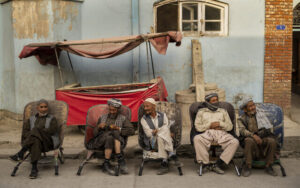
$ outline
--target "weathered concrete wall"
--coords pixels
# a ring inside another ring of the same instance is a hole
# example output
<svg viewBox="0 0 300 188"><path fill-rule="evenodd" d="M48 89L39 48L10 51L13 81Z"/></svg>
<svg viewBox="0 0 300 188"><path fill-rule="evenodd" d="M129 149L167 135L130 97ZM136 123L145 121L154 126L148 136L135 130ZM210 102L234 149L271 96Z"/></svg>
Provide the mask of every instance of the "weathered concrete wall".
<svg viewBox="0 0 300 188"><path fill-rule="evenodd" d="M12 111L16 111L15 94L15 79L14 56L14 51L13 34L11 14L12 14L11 3L8 3L0 7L0 26L1 24L0 31L0 109L4 109Z"/></svg>
<svg viewBox="0 0 300 188"><path fill-rule="evenodd" d="M131 0L112 1L110 0L87 0L82 5L82 39L87 39L122 36L131 35ZM114 58L99 60L84 58L82 64L78 64L78 74L80 82L84 85L100 85L104 84L127 83L132 81L132 51Z"/></svg>
<svg viewBox="0 0 300 188"><path fill-rule="evenodd" d="M81 3L79 3L68 1L52 1L51 5L53 17L53 23L52 27L53 33L53 37L54 41L73 40L77 40L81 39ZM76 64L81 64L82 58L78 56L70 54L70 56L73 66L74 70L73 72L66 52L62 52L60 56L60 60L62 71L63 77L63 81L64 85L71 84L77 82L76 77L77 77L78 65ZM58 88L62 86L58 69L55 67L54 74L55 88Z"/></svg>
<svg viewBox="0 0 300 188"><path fill-rule="evenodd" d="M34 42L43 42L67 39L69 40L81 38L81 32L80 4L75 2L51 0L37 1L32 0L28 1L21 0L19 1L12 1L1 6L1 8L7 7L11 12L2 13L11 21L7 23L7 28L12 28L11 30L7 29L3 30L9 34L1 41L1 45L5 43L7 51L5 57L10 59L4 61L9 63L1 63L1 66L6 66L6 69L14 71L13 80L7 77L13 75L8 73L4 74L0 73L0 77L7 76L3 80L9 85L8 89L0 88L0 93L6 92L11 86L14 89L5 94L5 101L9 101L3 108L10 110L14 112L21 113L24 107L28 102L42 98L51 99L55 99L55 87L61 87L57 67L50 65L44 66L40 65L34 57L27 58L20 60L18 56L24 45ZM75 79L65 60L65 55L61 56L64 79L64 84L73 83ZM11 43L11 47L7 46Z"/></svg>
<svg viewBox="0 0 300 188"><path fill-rule="evenodd" d="M24 107L28 102L42 98L49 99L54 99L54 67L50 65L44 66L40 65L34 57L27 58L20 60L18 56L24 45L33 42L37 42L52 41L53 37L53 33L50 29L51 25L50 15L51 11L51 7L49 7L50 1L12 1L12 6L13 12L12 16L13 22L14 44L15 48L14 53L15 74L16 112L21 113Z"/></svg>
<svg viewBox="0 0 300 188"><path fill-rule="evenodd" d="M219 87L226 89L226 101L233 102L237 96L244 94L251 95L257 102L262 102L263 98L263 76L264 54L264 0L253 0L249 1L231 0L224 0L222 1L229 4L229 35L225 37L204 37L198 38L202 45L202 51L205 82L213 82L217 83ZM184 37L181 47L178 48L171 44L166 56L162 56L154 52L154 57L156 73L164 78L169 94L169 99L173 101L175 92L177 90L187 89L192 82L192 70L191 65L192 61L191 46L191 37ZM141 33L149 32L150 28L153 24L153 14L152 5L155 0L140 1L141 22ZM147 80L147 69L145 47L141 45L140 65L141 81Z"/></svg>
<svg viewBox="0 0 300 188"><path fill-rule="evenodd" d="M17 57L25 44L32 42L41 42L59 40L85 39L131 35L132 31L131 18L131 0L114 1L106 0L88 0L81 4L65 1L43 0L45 1L13 1L7 5L11 4L13 10L12 15L13 35L12 44L14 48L12 61L15 72L15 91L10 93L16 93L15 101L16 105L16 111L21 112L27 102L43 97L53 99L55 88L61 86L57 68L52 66L40 66L34 57L21 60ZM223 0L229 4L229 35L225 37L205 37L197 38L202 43L202 48L205 82L216 82L220 88L225 88L227 100L233 102L238 96L247 94L253 96L254 100L261 102L263 98L263 75L264 53L264 0L241 1L237 0ZM83 58L71 55L76 77L83 85L98 85L103 84L126 83L132 81L132 51L117 57L105 60L98 60ZM192 82L192 71L191 36L183 39L181 47L177 47L173 44L170 45L166 56L159 55L153 50L156 75L164 78L169 94L169 100L174 101L174 95L177 90L187 89ZM153 11L152 7L155 0L139 0L140 33L148 33L153 23ZM148 81L148 71L146 57L146 45L141 45L139 51L140 81ZM61 58L65 84L75 82L66 54L62 54Z"/></svg>

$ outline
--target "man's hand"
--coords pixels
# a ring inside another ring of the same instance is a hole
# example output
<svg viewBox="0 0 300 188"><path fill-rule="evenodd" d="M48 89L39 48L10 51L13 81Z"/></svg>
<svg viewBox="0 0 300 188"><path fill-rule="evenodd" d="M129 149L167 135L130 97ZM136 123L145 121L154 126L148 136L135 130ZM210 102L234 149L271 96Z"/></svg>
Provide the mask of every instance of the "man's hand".
<svg viewBox="0 0 300 188"><path fill-rule="evenodd" d="M261 145L262 143L262 139L258 136L254 134L253 137L253 138L258 145Z"/></svg>
<svg viewBox="0 0 300 188"><path fill-rule="evenodd" d="M215 129L220 130L220 123L218 122L212 122L210 126L210 129Z"/></svg>
<svg viewBox="0 0 300 188"><path fill-rule="evenodd" d="M171 137L174 138L175 138L175 134L174 133L170 133Z"/></svg>
<svg viewBox="0 0 300 188"><path fill-rule="evenodd" d="M117 130L121 129L117 126L113 124L111 126L110 124L110 129L113 130Z"/></svg>
<svg viewBox="0 0 300 188"><path fill-rule="evenodd" d="M98 123L98 128L104 129L103 128L107 125L105 124L107 123L103 122L99 124Z"/></svg>
<svg viewBox="0 0 300 188"><path fill-rule="evenodd" d="M154 129L152 132L153 135L156 135L158 131L158 129Z"/></svg>

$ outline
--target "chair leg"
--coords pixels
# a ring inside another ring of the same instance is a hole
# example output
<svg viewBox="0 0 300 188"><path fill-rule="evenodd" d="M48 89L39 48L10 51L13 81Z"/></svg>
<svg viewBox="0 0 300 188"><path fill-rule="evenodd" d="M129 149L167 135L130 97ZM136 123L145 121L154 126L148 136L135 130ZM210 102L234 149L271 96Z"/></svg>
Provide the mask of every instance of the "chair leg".
<svg viewBox="0 0 300 188"><path fill-rule="evenodd" d="M212 157L215 158L217 157L216 152L216 147L212 146L214 147L211 147L212 153Z"/></svg>
<svg viewBox="0 0 300 188"><path fill-rule="evenodd" d="M55 170L55 174L57 177L59 173L58 170L59 169L58 162L59 150L58 149L54 151L54 164Z"/></svg>
<svg viewBox="0 0 300 188"><path fill-rule="evenodd" d="M280 167L281 172L283 177L287 176L286 175L285 169L284 168L281 164L281 162L278 163L278 164Z"/></svg>
<svg viewBox="0 0 300 188"><path fill-rule="evenodd" d="M115 168L115 176L119 176L120 168L120 167L119 163L118 163Z"/></svg>
<svg viewBox="0 0 300 188"><path fill-rule="evenodd" d="M200 163L199 168L199 176L202 176L203 165L204 164Z"/></svg>
<svg viewBox="0 0 300 188"><path fill-rule="evenodd" d="M241 176L240 172L238 167L232 159L231 161L234 166L237 176Z"/></svg>
<svg viewBox="0 0 300 188"><path fill-rule="evenodd" d="M143 157L139 170L139 174L137 175L142 176L144 165L145 161Z"/></svg>
<svg viewBox="0 0 300 188"><path fill-rule="evenodd" d="M88 152L87 157L80 165L78 169L77 174L79 177L81 174L81 172L85 164L93 157L94 153L95 152L89 151Z"/></svg>
<svg viewBox="0 0 300 188"><path fill-rule="evenodd" d="M182 170L182 168L181 167L177 167L179 175L182 176L183 175Z"/></svg>
<svg viewBox="0 0 300 188"><path fill-rule="evenodd" d="M63 148L61 146L59 149L58 158L61 164L65 164L64 163L65 158L64 160Z"/></svg>
<svg viewBox="0 0 300 188"><path fill-rule="evenodd" d="M24 159L19 162L18 163L14 168L14 169L11 174L11 176L13 176L14 177L20 165L27 159L30 154L29 152L24 158L22 158Z"/></svg>

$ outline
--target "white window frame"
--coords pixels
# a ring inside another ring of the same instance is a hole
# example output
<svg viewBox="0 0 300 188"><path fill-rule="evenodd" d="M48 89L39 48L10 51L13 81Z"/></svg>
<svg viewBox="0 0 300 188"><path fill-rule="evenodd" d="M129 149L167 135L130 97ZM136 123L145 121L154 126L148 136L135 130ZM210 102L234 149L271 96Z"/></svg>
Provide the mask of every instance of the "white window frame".
<svg viewBox="0 0 300 188"><path fill-rule="evenodd" d="M177 1L178 3L178 19L177 17L178 25L178 31L180 31L186 36L228 36L229 18L228 4L220 2L213 0L196 0L192 1L190 0L180 0L182 1ZM198 31L182 31L182 25L184 21L182 19L182 5L184 4L198 4ZM221 25L220 31L205 31L205 5L220 9L221 13L221 19L219 20L208 20L211 22L216 21L220 21ZM174 2L175 1L170 0L165 2L164 2L154 8L154 28L156 33L157 29L157 24L156 26L157 20L156 11L158 7L166 4Z"/></svg>

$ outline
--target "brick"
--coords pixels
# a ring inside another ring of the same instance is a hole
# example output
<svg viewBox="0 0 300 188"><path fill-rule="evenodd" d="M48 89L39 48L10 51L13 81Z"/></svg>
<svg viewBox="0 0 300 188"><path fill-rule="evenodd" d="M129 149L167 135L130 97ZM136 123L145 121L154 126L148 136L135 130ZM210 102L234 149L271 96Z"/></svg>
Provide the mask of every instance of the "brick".
<svg viewBox="0 0 300 188"><path fill-rule="evenodd" d="M265 61L264 70L264 102L269 102L277 104L287 110L291 107L291 80L292 58L292 36L293 0L266 0L265 3ZM276 27L278 25L285 25L287 29L283 30L277 30Z"/></svg>

